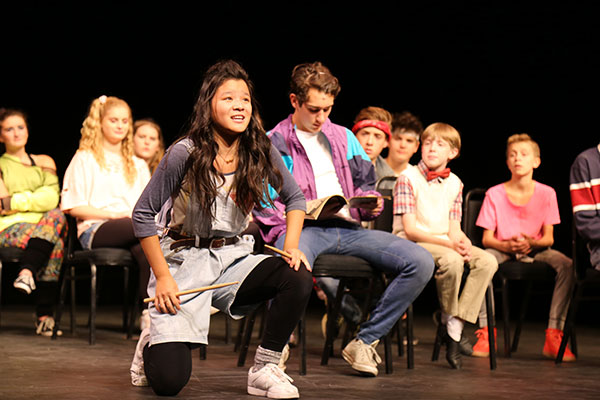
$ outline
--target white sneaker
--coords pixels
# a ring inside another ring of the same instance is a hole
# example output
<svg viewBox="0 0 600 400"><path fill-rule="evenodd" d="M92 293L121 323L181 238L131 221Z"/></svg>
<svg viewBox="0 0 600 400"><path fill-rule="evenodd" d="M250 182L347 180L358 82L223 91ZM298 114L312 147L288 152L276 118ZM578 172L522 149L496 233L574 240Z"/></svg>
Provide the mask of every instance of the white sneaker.
<svg viewBox="0 0 600 400"><path fill-rule="evenodd" d="M13 286L20 291L26 294L30 294L34 290L36 289L35 281L33 277L29 275L21 274L14 280Z"/></svg>
<svg viewBox="0 0 600 400"><path fill-rule="evenodd" d="M290 349L289 344L286 344L283 349L282 351L282 355L279 363L278 366L284 373L286 369L286 363L289 358L290 354Z"/></svg>
<svg viewBox="0 0 600 400"><path fill-rule="evenodd" d="M130 368L131 382L133 386L149 386L145 373L144 369L143 352L144 347L150 340L150 328L148 327L141 332L140 337L136 346L134 357L131 364Z"/></svg>
<svg viewBox="0 0 600 400"><path fill-rule="evenodd" d="M275 364L269 363L259 370L253 372L254 367L251 367L248 373L248 381L247 390L248 394L256 396L261 396L273 399L286 399L299 398L299 393L297 388L290 383L294 380L286 374Z"/></svg>
<svg viewBox="0 0 600 400"><path fill-rule="evenodd" d="M379 342L379 339L369 345L362 342L362 340L356 338L343 349L342 354L343 357L351 366L355 370L366 376L377 376L378 372L377 365L382 361L375 349Z"/></svg>

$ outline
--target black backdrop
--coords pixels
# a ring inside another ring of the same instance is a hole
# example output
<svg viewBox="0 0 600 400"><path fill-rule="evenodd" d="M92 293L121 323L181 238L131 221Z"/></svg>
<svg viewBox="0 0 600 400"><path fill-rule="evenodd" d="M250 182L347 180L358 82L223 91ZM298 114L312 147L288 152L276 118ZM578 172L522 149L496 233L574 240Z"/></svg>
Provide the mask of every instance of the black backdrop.
<svg viewBox="0 0 600 400"><path fill-rule="evenodd" d="M203 4L194 8L183 2L103 2L72 5L51 0L39 4L3 5L0 30L3 45L0 58L0 106L23 108L30 116L30 139L27 151L54 156L61 176L78 145L79 129L92 99L103 94L119 96L131 105L135 118L152 117L159 122L169 143L179 136L192 107L204 69L220 58L234 58L243 64L254 80L266 126L271 127L291 112L287 94L289 75L294 65L308 61L322 60L340 79L342 88L331 117L334 122L349 126L359 109L372 104L394 111L409 110L420 117L425 125L439 120L454 125L463 135L462 155L449 166L464 180L465 189L496 184L509 178L504 159L505 140L510 134L527 132L540 143L543 163L533 177L557 189L563 224L556 229L557 248L569 252L570 211L568 192L568 169L577 153L599 143L595 121L598 61L597 10L589 2L549 3L542 5L487 5L471 2L440 5L426 2L383 4L376 2L359 3L357 8L346 3L292 3L262 8L252 3Z"/></svg>

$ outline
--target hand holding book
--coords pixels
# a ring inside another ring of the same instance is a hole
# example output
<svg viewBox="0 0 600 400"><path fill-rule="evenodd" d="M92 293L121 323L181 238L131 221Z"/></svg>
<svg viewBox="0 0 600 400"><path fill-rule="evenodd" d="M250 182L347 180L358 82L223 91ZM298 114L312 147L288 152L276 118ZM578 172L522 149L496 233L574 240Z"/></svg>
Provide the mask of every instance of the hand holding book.
<svg viewBox="0 0 600 400"><path fill-rule="evenodd" d="M352 208L361 208L369 210L375 210L383 205L383 196L357 196L347 199L343 196L339 195L333 195L328 197L312 200L307 202L307 206L306 219L319 220L333 218L338 211L346 205Z"/></svg>

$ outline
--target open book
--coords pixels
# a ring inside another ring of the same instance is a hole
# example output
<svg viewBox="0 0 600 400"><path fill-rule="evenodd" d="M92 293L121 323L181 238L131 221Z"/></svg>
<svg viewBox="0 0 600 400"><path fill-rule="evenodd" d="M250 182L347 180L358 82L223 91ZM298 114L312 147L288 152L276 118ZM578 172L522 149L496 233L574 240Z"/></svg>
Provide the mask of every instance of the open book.
<svg viewBox="0 0 600 400"><path fill-rule="evenodd" d="M341 195L334 195L326 197L307 201L307 209L305 219L318 220L333 218L336 213L345 206L347 205L352 208L375 208L378 200L381 196L357 196L347 199Z"/></svg>

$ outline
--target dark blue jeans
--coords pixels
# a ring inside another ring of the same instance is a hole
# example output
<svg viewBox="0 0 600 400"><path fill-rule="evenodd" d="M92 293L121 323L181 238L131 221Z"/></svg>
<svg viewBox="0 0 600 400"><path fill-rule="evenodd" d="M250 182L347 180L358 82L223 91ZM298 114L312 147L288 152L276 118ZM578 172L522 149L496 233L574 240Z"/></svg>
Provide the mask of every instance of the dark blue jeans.
<svg viewBox="0 0 600 400"><path fill-rule="evenodd" d="M370 315L370 319L361 325L357 336L365 343L370 344L386 335L420 293L433 275L434 262L429 252L412 242L383 231L365 229L358 225L340 221L327 222L304 227L300 238L299 249L304 252L311 266L319 254L335 254L356 256L364 259L374 267L394 277L389 283ZM285 236L281 236L276 243L277 248L282 248Z"/></svg>

